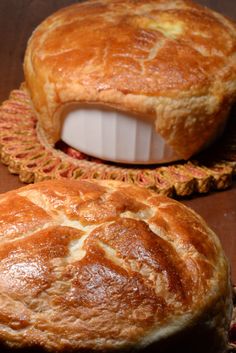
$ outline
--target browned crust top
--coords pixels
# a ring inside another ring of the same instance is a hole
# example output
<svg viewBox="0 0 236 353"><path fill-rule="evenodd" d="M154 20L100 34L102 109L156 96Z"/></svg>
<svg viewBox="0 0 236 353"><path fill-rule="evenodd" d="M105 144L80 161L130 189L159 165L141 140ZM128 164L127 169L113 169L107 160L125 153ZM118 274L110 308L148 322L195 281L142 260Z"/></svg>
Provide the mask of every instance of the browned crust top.
<svg viewBox="0 0 236 353"><path fill-rule="evenodd" d="M120 347L140 342L157 330L165 330L169 326L168 334L196 320L205 310L218 301L221 296L227 296L228 276L227 264L218 239L200 217L180 203L146 190L120 182L106 181L95 182L89 181L57 181L42 182L0 195L0 339L17 346L37 344L50 349L62 350L67 349Z"/></svg>
<svg viewBox="0 0 236 353"><path fill-rule="evenodd" d="M44 21L34 32L29 42L25 58L24 67L26 82L31 95L34 107L39 114L39 120L50 142L55 143L59 138L62 121L60 116L62 107L66 104L74 102L93 104L97 103L136 114L154 123L156 129L174 149L181 158L188 158L197 152L218 135L224 125L231 103L235 100L236 84L236 66L235 61L236 35L235 24L219 14L186 0L147 0L92 0L82 3L78 3L57 12Z"/></svg>
<svg viewBox="0 0 236 353"><path fill-rule="evenodd" d="M49 77L50 82L58 85L65 79L69 82L75 83L101 91L112 89L125 93L151 96L162 95L175 95L175 91L197 90L198 94L208 89L213 74L222 69L230 56L235 53L236 36L234 24L229 22L222 16L188 1L164 1L101 0L75 4L59 11L43 22L34 33L30 48L32 64L43 75L42 71L45 67L50 70Z"/></svg>

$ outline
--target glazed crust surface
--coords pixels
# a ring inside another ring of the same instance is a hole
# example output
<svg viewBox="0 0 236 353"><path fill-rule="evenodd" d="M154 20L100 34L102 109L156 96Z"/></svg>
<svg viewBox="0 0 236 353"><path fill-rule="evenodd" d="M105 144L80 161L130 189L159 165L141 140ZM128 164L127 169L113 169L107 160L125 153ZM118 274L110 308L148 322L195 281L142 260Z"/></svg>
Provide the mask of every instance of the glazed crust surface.
<svg viewBox="0 0 236 353"><path fill-rule="evenodd" d="M34 32L28 44L24 64L25 80L42 127L49 141L54 143L59 139L62 120L62 110L67 103L98 104L134 114L141 118L153 122L155 128L182 158L188 158L212 141L223 128L231 105L235 99L236 85L236 64L235 60L236 38L236 28L234 23L217 13L186 0L137 0L92 0L82 3L78 3L57 12L45 20Z"/></svg>
<svg viewBox="0 0 236 353"><path fill-rule="evenodd" d="M141 348L153 343L158 344L163 338L168 340L177 333L192 327L214 331L220 342L219 349L225 348L227 332L231 309L228 265L217 237L197 214L176 201L135 186L113 181L69 181L56 180L42 182L0 195L0 342L5 342L8 346L21 348L35 345L54 352L61 351L105 351L114 349ZM216 352L213 340L209 345L201 340L207 352ZM185 352L184 340L180 347Z"/></svg>

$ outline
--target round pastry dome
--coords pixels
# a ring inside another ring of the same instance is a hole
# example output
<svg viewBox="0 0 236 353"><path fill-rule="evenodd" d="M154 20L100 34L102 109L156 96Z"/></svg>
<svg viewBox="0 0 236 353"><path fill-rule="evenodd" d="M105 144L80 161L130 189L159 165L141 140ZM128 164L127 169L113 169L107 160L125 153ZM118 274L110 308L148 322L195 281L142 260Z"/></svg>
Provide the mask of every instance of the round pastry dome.
<svg viewBox="0 0 236 353"><path fill-rule="evenodd" d="M49 142L53 144L61 138L74 147L101 158L133 163L148 163L186 159L197 153L211 143L223 131L230 108L235 99L236 89L236 29L235 24L216 12L186 0L171 1L161 0L142 0L138 1L120 0L92 0L74 4L53 14L39 25L30 38L26 52L24 64L25 80L42 130Z"/></svg>
<svg viewBox="0 0 236 353"><path fill-rule="evenodd" d="M8 347L25 349L39 347L52 352L122 352L138 350L147 352L222 353L226 347L232 302L228 264L218 238L195 212L178 202L144 189L120 182L100 181L53 180L34 184L0 195L0 202L0 342Z"/></svg>

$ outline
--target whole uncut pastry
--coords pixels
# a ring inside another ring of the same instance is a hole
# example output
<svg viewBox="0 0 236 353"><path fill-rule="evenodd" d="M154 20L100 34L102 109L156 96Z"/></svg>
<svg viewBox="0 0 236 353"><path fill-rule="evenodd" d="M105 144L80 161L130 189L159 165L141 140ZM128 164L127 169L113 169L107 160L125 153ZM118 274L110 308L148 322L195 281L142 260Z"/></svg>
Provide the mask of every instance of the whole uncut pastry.
<svg viewBox="0 0 236 353"><path fill-rule="evenodd" d="M229 111L236 95L236 28L234 23L218 13L187 0L91 0L86 2L72 5L53 14L37 27L29 41L25 57L24 66L26 84L41 126L49 142L53 144L59 140L64 116L63 112L75 103L103 108L107 107L129 114L135 114L138 119L153 123L156 131L174 151L178 157L186 159L198 152L214 140L223 131Z"/></svg>
<svg viewBox="0 0 236 353"><path fill-rule="evenodd" d="M120 182L108 181L65 181L55 180L38 183L3 194L0 199L0 340L6 347L21 348L24 353L26 348L39 347L54 352L100 352L139 350L146 352L224 352L227 340L227 331L231 313L231 295L228 265L217 236L212 232L201 218L190 209L175 201L146 190Z"/></svg>

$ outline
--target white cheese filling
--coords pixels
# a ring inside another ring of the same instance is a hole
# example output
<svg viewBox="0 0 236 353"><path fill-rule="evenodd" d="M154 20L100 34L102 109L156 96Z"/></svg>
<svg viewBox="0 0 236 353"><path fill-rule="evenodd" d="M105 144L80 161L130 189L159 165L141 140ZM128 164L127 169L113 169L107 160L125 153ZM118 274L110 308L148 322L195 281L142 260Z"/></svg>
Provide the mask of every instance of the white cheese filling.
<svg viewBox="0 0 236 353"><path fill-rule="evenodd" d="M72 147L91 156L110 161L125 163L144 164L160 163L173 161L179 159L170 146L166 144L164 139L154 130L153 124L139 119L133 116L120 112L110 110L106 110L83 107L79 107L67 112L64 119L61 134L61 139Z"/></svg>

